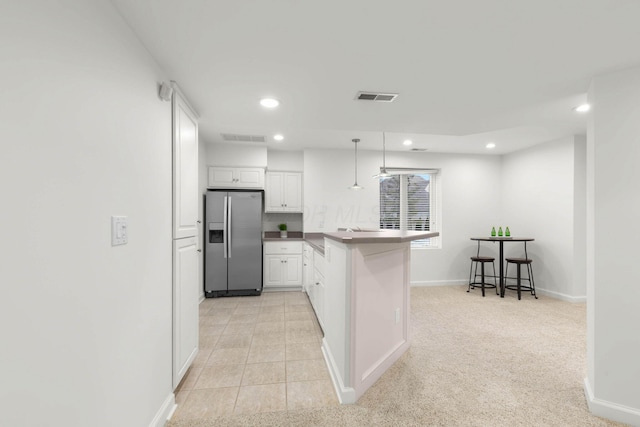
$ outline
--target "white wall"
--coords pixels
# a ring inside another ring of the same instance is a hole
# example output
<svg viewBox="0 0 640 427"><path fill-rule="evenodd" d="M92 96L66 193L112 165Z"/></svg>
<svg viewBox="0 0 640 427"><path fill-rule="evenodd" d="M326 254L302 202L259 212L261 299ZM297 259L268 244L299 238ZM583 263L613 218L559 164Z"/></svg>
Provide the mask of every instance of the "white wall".
<svg viewBox="0 0 640 427"><path fill-rule="evenodd" d="M574 163L576 154L575 145L582 143L574 137L568 137L563 139L552 141L510 154L503 157L502 195L502 226L509 226L512 235L531 237L537 239L527 245L528 254L534 261L533 265L536 290L560 298L572 301L585 300L586 288L584 282L575 284L574 245L574 227L576 216L584 221L585 211L575 212L574 203L584 202L584 195L576 201L573 190L576 184ZM523 252L522 244L505 244L505 255L522 256ZM581 183L584 189L584 176L583 174Z"/></svg>
<svg viewBox="0 0 640 427"><path fill-rule="evenodd" d="M441 173L442 213L442 247L438 249L420 249L412 251L412 268L411 275L413 284L444 284L450 282L462 283L468 281L469 258L477 246L468 238L478 235L488 235L492 226L498 223L500 216L500 174L501 162L498 156L389 152L386 161L388 167L439 168ZM316 232L333 231L340 227L379 227L379 182L371 177L378 171L382 161L380 152L358 150L358 183L366 189L359 191L347 190L354 182L354 152L349 150L305 150L304 161L305 178L304 183L305 210L304 221L304 232ZM492 247L486 247L487 253L491 253Z"/></svg>
<svg viewBox="0 0 640 427"><path fill-rule="evenodd" d="M303 155L303 151L284 151L268 150L267 154L268 166L268 170L277 171L285 171L302 172L304 164Z"/></svg>
<svg viewBox="0 0 640 427"><path fill-rule="evenodd" d="M253 167L258 167L265 168L267 165L267 147L249 145L238 143L236 144L208 144L206 162L207 166Z"/></svg>
<svg viewBox="0 0 640 427"><path fill-rule="evenodd" d="M0 262L2 293L0 300L0 379L0 426L39 426L63 423L68 426L148 426L171 397L171 105L157 98L157 83L166 78L108 1L64 0L54 2L34 0L4 4L0 16L0 129L2 144L0 175L3 202L0 217L3 226ZM129 244L111 247L110 215L129 216Z"/></svg>
<svg viewBox="0 0 640 427"><path fill-rule="evenodd" d="M588 376L584 383L590 408L595 414L634 425L640 425L640 394L637 389L640 381L638 326L640 322L638 274L640 223L640 194L638 190L640 150L640 67L593 78L588 101L594 105L587 135L587 208L587 258L589 268L587 272L587 340Z"/></svg>
<svg viewBox="0 0 640 427"><path fill-rule="evenodd" d="M586 159L587 153L586 136L576 136L574 147L574 187L573 192L574 198L573 239L573 290L572 295L586 302L587 288L586 280L587 264L586 252L587 228L586 222L587 216L587 189L586 169L587 165Z"/></svg>

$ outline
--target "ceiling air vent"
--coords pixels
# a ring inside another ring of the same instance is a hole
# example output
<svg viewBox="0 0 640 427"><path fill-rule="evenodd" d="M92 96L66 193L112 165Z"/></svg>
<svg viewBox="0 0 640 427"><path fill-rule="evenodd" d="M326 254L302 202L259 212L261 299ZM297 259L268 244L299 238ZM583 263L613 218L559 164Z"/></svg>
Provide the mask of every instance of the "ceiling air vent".
<svg viewBox="0 0 640 427"><path fill-rule="evenodd" d="M231 142L265 142L266 140L265 136L257 135L253 135L231 134L221 134L224 141Z"/></svg>
<svg viewBox="0 0 640 427"><path fill-rule="evenodd" d="M421 148L414 148L410 149L410 151L417 152L423 152L427 151L427 149Z"/></svg>
<svg viewBox="0 0 640 427"><path fill-rule="evenodd" d="M364 92L362 91L357 93L356 98L358 100L363 100L381 102L393 102L397 98L398 94L390 93L368 92Z"/></svg>

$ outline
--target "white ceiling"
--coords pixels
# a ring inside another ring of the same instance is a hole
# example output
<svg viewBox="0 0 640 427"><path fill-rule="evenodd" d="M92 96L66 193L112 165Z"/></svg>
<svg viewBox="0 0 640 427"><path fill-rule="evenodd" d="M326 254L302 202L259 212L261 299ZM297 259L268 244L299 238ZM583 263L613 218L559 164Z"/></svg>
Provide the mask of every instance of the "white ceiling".
<svg viewBox="0 0 640 427"><path fill-rule="evenodd" d="M640 64L640 1L634 0L394 0L111 0L170 78L176 81L200 116L200 135L208 143L222 143L221 132L267 136L269 149L297 150L313 147L353 149L352 138L361 138L361 149L382 149L382 130L387 134L387 150L406 150L401 141L410 137L416 148L426 148L431 152L488 153L484 146L491 140L498 145L490 154L501 154L571 134L586 134L586 117L571 110L584 101L592 76ZM358 90L400 93L395 103L379 103L354 100ZM277 97L282 103L278 109L266 110L257 103L264 96ZM286 139L278 144L271 137L282 132Z"/></svg>

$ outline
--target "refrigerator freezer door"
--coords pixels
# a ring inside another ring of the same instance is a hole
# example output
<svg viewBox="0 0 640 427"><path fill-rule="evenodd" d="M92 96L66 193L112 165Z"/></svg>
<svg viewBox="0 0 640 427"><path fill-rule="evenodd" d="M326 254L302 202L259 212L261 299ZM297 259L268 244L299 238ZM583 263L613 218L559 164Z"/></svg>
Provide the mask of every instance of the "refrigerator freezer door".
<svg viewBox="0 0 640 427"><path fill-rule="evenodd" d="M229 192L230 218L230 235L228 253L228 291L252 289L261 290L262 284L262 192Z"/></svg>
<svg viewBox="0 0 640 427"><path fill-rule="evenodd" d="M227 277L228 273L227 258L227 249L228 235L225 225L227 222L227 213L225 200L227 199L227 192L220 192L208 191L206 198L206 220L205 257L205 292L222 291L227 291Z"/></svg>

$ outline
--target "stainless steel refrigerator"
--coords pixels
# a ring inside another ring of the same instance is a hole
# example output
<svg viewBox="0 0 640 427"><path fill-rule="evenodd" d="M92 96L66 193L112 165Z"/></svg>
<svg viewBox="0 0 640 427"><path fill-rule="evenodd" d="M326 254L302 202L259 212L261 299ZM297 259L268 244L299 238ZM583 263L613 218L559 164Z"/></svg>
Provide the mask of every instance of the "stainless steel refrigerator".
<svg viewBox="0 0 640 427"><path fill-rule="evenodd" d="M205 297L211 297L241 295L259 295L262 290L263 273L262 232L263 191L208 190L206 194L205 214L206 218L205 265Z"/></svg>

